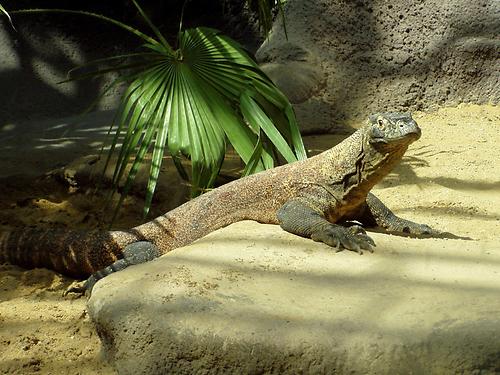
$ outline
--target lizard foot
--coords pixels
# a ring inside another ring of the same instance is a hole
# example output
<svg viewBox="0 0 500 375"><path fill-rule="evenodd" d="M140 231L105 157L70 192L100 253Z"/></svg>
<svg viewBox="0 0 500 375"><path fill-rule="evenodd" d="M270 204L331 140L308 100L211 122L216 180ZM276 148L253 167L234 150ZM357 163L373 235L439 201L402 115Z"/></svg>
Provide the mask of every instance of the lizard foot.
<svg viewBox="0 0 500 375"><path fill-rule="evenodd" d="M441 231L435 229L425 224L421 224L402 219L398 219L400 220L395 227L391 226L385 229L387 232L399 235L415 238L444 238L451 239L470 240L474 240L470 237L464 236L459 236L449 232Z"/></svg>
<svg viewBox="0 0 500 375"><path fill-rule="evenodd" d="M143 263L152 260L161 255L161 253L157 246L147 241L139 241L126 246L123 251L123 258L119 259L112 264L94 273L85 281L74 281L63 294L65 296L70 293L74 293L80 296L86 295L90 297L93 288L97 281L107 276L112 273L125 269L129 266Z"/></svg>
<svg viewBox="0 0 500 375"><path fill-rule="evenodd" d="M74 294L75 298L79 298L87 294L88 290L86 284L87 286L87 282L86 280L82 281L75 280L75 281L71 283L67 289L63 292L63 297L65 297L69 295L70 294Z"/></svg>
<svg viewBox="0 0 500 375"><path fill-rule="evenodd" d="M425 224L421 224L417 223L407 220L401 220L403 221L398 227L399 231L405 234L417 236L437 236L441 234L441 232L432 228Z"/></svg>
<svg viewBox="0 0 500 375"><path fill-rule="evenodd" d="M330 224L318 231L313 232L311 239L318 242L322 242L330 246L337 248L337 252L344 249L356 252L363 255L363 249L373 253L373 247L376 246L374 241L369 237L361 226L355 225L347 228L337 225Z"/></svg>

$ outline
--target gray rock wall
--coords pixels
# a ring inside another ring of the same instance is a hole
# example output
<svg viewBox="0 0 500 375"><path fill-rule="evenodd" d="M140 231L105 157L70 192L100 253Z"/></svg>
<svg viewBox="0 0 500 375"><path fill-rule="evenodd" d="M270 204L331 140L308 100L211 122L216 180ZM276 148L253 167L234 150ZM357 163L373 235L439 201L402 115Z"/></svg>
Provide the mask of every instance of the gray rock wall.
<svg viewBox="0 0 500 375"><path fill-rule="evenodd" d="M100 21L80 16L30 14L32 15L13 15L17 32L11 28L4 18L0 18L0 128L7 123L48 118L60 118L81 113L98 98L101 89L112 81L113 75L66 83L59 83L67 78L68 71L74 67L97 59L134 51L140 43L140 39L132 38L124 31ZM121 91L119 87L115 87L98 102L96 109L107 109L116 107Z"/></svg>
<svg viewBox="0 0 500 375"><path fill-rule="evenodd" d="M279 19L274 26L273 32L257 53L258 60L270 66L268 72L287 93L310 91L309 97L295 105L300 122L305 131L332 130L345 120L363 117L370 112L390 110L427 110L444 105L454 105L462 102L485 103L498 103L500 96L500 38L500 2L493 0L409 0L360 0L356 1L336 0L288 0L286 10L288 42ZM310 87L304 88L301 81L302 74L293 66L298 61L307 66L322 67L322 73L310 81ZM280 71L280 77L271 71Z"/></svg>
<svg viewBox="0 0 500 375"><path fill-rule="evenodd" d="M98 19L79 15L53 13L11 14L17 31L13 30L5 17L0 17L0 128L11 122L15 123L50 118L59 118L79 114L97 99L103 88L112 81L115 75L106 75L102 77L61 84L57 83L67 78L67 72L77 66L98 59L140 51L143 40L120 28ZM208 26L223 30L257 49L259 39L247 16L241 12L241 2L235 0L223 7L220 2L192 1L184 12L184 27ZM119 20L146 33L152 34L150 29L142 20L131 1L100 2L96 1L88 1L77 4L60 2L59 7L97 12ZM160 2L143 0L141 5L170 41L174 40L178 30L178 24L184 0ZM53 1L49 4L41 0L0 0L1 4L7 9L58 7ZM105 110L116 107L124 88L118 86L109 91L97 103L96 109ZM101 63L101 69L108 66Z"/></svg>
<svg viewBox="0 0 500 375"><path fill-rule="evenodd" d="M500 64L497 58L500 54L500 2L493 0L412 0L408 1L358 0L288 0L286 7L288 42L278 19L272 33L257 54L265 69L289 96L295 107L304 132L339 130L346 120L364 118L367 113L386 110L426 110L441 105L452 105L462 102L498 102L500 95ZM37 15L14 15L18 32L13 31L4 18L0 18L0 127L9 122L43 118L57 118L81 113L95 98L111 77L60 84L69 69L91 60L137 50L141 41L118 28L99 21L75 16ZM98 109L115 108L121 91L116 89L109 92L99 103Z"/></svg>

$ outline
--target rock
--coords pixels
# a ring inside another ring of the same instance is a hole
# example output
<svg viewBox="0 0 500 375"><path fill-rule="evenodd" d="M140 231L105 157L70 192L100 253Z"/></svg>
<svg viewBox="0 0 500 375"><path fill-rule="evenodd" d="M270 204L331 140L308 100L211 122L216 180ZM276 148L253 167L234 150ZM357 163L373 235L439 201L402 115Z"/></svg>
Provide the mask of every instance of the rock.
<svg viewBox="0 0 500 375"><path fill-rule="evenodd" d="M311 70L320 66L326 78L326 89L317 91L305 101L294 106L303 131L307 133L344 130L343 125L373 112L401 110L409 111L434 109L439 105L455 105L462 102L483 103L498 103L500 96L499 54L500 49L498 16L500 12L500 3L488 0L473 1L453 0L444 3L438 0L422 1L361 1L288 0L285 10L288 40L286 39L280 16L278 17L271 33L256 54L259 60L268 64L276 61L285 67L287 62L294 62L294 49L305 48L318 59L318 63L310 63ZM291 73L288 80L293 82L296 76Z"/></svg>
<svg viewBox="0 0 500 375"><path fill-rule="evenodd" d="M261 68L284 93L287 96L291 103L296 104L304 102L324 87L326 78L320 66L319 61L315 55L301 47L290 43L286 43L273 51L273 49L267 51L268 56L260 58L271 62L260 64Z"/></svg>
<svg viewBox="0 0 500 375"><path fill-rule="evenodd" d="M80 191L87 193L95 192L97 186L101 189L112 189L112 182L117 159L116 153L112 156L104 174L103 173L107 158L107 154L103 153L102 155L86 155L73 160L66 165L48 172L46 175L54 178L68 187L70 192ZM155 200L161 202L164 206L164 210L170 210L186 202L189 192L189 186L182 179L177 172L170 156L165 156L163 160L162 177L157 180L157 184L155 192ZM129 191L130 195L145 197L149 178L151 154L147 154L144 163L139 169ZM125 181L122 179L120 183L118 191L121 191ZM133 163L129 163L127 169L127 174L130 169Z"/></svg>
<svg viewBox="0 0 500 375"><path fill-rule="evenodd" d="M0 126L13 121L26 121L65 117L82 113L93 103L98 110L107 110L118 106L120 97L124 90L124 84L118 84L103 92L117 77L117 73L110 73L91 79L60 83L68 78L68 72L76 67L87 64L91 61L130 52L137 44L137 40L131 34L103 21L80 16L35 13L37 14L13 14L13 21L16 27L16 32L1 16L0 23L0 85L6 89L0 91ZM88 73L97 65L79 70L80 75ZM17 8L16 4L2 4L8 9ZM45 7L40 3L32 3L29 7Z"/></svg>
<svg viewBox="0 0 500 375"><path fill-rule="evenodd" d="M492 374L500 371L500 345L499 252L492 252L493 242L427 239L420 240L377 234L372 234L378 245L374 254L357 255L351 252L336 253L324 245L286 233L277 226L240 222L213 233L189 246L174 251L148 264L130 267L97 283L88 304L89 311L103 344L104 354L120 374L257 373L297 374L302 373L374 374L393 373L477 373Z"/></svg>

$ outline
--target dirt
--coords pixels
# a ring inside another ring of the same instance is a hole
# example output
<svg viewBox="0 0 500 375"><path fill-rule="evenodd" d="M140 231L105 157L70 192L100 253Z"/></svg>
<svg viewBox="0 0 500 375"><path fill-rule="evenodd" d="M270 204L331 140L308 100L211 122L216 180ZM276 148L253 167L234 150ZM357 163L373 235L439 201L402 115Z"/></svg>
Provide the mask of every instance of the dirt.
<svg viewBox="0 0 500 375"><path fill-rule="evenodd" d="M414 117L423 129L423 137L411 147L400 166L375 189L378 196L398 214L452 233L490 244L489 251L500 251L500 148L500 107L488 105L461 105L456 108L443 108L433 113L415 113ZM100 340L86 312L86 299L61 296L72 280L45 269L26 270L10 265L0 265L0 374L111 374L115 371L100 358ZM22 225L59 226L86 228L106 227L102 213L106 190L93 196L88 189L73 186L53 173L36 178L23 174L21 169L17 176L2 177L0 187L0 230ZM135 195L128 199L114 227L131 227L140 222L141 196ZM306 139L307 148L315 153L329 146L339 138L334 136L311 136ZM158 214L169 208L170 203L161 201L155 203L154 214Z"/></svg>

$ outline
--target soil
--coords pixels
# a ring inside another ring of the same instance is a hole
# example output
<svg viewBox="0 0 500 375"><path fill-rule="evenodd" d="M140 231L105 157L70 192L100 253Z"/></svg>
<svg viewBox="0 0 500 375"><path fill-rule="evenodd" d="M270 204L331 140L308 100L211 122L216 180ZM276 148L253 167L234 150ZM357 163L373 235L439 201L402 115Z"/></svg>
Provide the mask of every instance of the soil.
<svg viewBox="0 0 500 375"><path fill-rule="evenodd" d="M422 139L412 145L400 166L375 189L377 195L400 215L461 236L488 242L489 251L500 250L500 155L500 107L488 105L461 105L456 108L442 108L435 112L413 114L423 131ZM85 298L63 297L63 292L73 280L44 269L26 270L10 265L0 265L0 374L111 374L115 371L100 358L100 340L87 314ZM76 186L56 173L48 173L36 178L19 170L16 175L2 177L0 187L0 229L4 230L22 225L59 226L86 228L106 227L102 213L106 191L92 196L89 187ZM114 227L132 227L140 222L141 195L129 197ZM311 136L306 139L307 148L314 153L331 146L340 137L330 136ZM173 202L155 202L154 214L158 214L169 208ZM63 160L54 161L53 171Z"/></svg>

